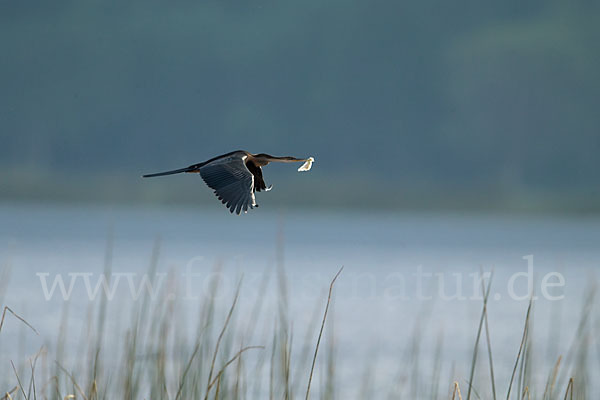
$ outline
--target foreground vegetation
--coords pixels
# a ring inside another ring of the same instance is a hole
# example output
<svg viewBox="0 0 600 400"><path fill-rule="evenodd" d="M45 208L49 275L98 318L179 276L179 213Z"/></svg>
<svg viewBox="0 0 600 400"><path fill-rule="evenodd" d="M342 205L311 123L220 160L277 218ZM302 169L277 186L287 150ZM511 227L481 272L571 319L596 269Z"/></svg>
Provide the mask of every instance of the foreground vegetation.
<svg viewBox="0 0 600 400"><path fill-rule="evenodd" d="M342 270L332 279L329 290L304 339L300 356L293 356L293 320L287 309L288 299L286 276L280 268L277 278L279 295L278 310L273 326L261 326L256 322L265 308L260 296L247 315L250 324L240 324L237 313L242 279L223 314L216 300L220 289L219 274L215 274L210 294L200 310L197 326L192 330L175 303L162 296L157 302L147 297L136 302L124 336L118 339L107 326L107 302L102 300L89 314L86 327L77 341L67 339L71 334L67 316L64 312L56 347L44 346L31 356L18 361L0 360L1 399L247 399L340 398L338 377L335 342L328 318L335 283ZM408 380L400 380L400 388L383 388L374 383L376 379L366 367L364 381L356 385L355 398L468 399L576 399L595 398L589 377L591 355L594 351L589 329L595 289L586 293L574 339L566 354L558 357L555 364L542 366L533 363L532 301L524 312L524 323L520 328L522 336L509 381L500 383L495 380L493 355L487 310L487 301L491 285L491 277L485 288L482 281L483 304L478 326L473 326L474 340L469 376L453 376L450 382L441 382L441 343L435 344L434 371L428 385L420 386L418 338L422 333L416 328L408 356L400 361L413 371ZM4 305L0 327L0 345L2 341L2 329L9 323L19 324L36 334L35 321L30 321ZM533 376L542 369L548 378L539 386ZM119 344L116 349L106 343ZM259 342L269 336L269 342Z"/></svg>

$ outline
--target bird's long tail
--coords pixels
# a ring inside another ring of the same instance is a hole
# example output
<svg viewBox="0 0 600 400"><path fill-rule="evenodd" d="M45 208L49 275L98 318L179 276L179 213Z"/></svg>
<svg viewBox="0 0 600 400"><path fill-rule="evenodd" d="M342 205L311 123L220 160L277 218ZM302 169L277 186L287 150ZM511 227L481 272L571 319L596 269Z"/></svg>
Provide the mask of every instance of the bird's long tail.
<svg viewBox="0 0 600 400"><path fill-rule="evenodd" d="M195 172L196 170L195 166L192 166L188 167L174 170L156 173L150 174L142 175L143 178L155 177L182 173L189 172Z"/></svg>

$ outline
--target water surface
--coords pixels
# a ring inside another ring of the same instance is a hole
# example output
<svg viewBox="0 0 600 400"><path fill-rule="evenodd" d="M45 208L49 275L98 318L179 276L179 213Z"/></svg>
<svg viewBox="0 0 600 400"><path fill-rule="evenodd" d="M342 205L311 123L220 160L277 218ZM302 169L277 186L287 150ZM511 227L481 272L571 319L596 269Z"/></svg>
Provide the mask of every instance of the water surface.
<svg viewBox="0 0 600 400"><path fill-rule="evenodd" d="M153 248L159 240L157 271L170 297L190 320L196 317L210 285L210 279L217 266L223 275L217 303L225 313L238 281L243 276L238 315L241 325L258 297L265 298L259 326L273 326L282 297L278 294L276 271L286 271L288 309L298 343L292 354L300 356L307 327L314 328L325 303L327 286L341 266L345 267L335 287L330 326L335 342L341 393L356 394L366 370L371 373L386 391L396 383L399 393L407 388L399 383L410 377L411 353L417 347L421 379L426 383L433 370L435 343L442 343L442 389L455 379L467 379L482 306L479 271L494 272L488 313L498 381L504 391L517 353L528 302L528 275L532 266L533 289L538 298L534 303L534 344L540 382L544 380L559 354L565 354L573 342L586 288L591 287L600 258L600 220L596 218L536 217L493 215L403 214L376 212L272 211L260 209L243 216L233 216L220 209L162 209L122 207L106 208L76 206L0 206L0 261L11 277L0 300L24 317L41 333L38 337L13 320L7 320L0 343L1 370L5 372L8 360L33 355L43 344L52 349L58 333L62 313L68 303L68 324L70 332L80 332L86 324L86 316L103 292L91 293L105 270L108 251L113 282L119 277L109 309L107 342L121 340L128 323L128 308L134 301L130 288L137 288L149 270ZM74 278L73 289L66 302L58 285L50 296L51 285L58 276L67 287ZM269 339L257 332L252 339L258 344L267 344ZM589 364L590 374L599 373L597 359ZM265 289L261 284L266 276L270 280ZM542 282L556 285L543 290ZM589 334L598 333L594 324ZM178 283L169 289L170 280Z"/></svg>

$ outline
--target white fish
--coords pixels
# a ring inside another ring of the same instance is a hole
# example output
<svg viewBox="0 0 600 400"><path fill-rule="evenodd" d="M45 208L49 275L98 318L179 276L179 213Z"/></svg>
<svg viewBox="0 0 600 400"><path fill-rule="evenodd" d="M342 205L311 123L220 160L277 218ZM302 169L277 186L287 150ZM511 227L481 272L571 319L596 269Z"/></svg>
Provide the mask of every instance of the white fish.
<svg viewBox="0 0 600 400"><path fill-rule="evenodd" d="M298 168L298 171L302 172L305 171L309 171L311 168L314 161L314 159L313 157L309 157L305 162L305 163Z"/></svg>

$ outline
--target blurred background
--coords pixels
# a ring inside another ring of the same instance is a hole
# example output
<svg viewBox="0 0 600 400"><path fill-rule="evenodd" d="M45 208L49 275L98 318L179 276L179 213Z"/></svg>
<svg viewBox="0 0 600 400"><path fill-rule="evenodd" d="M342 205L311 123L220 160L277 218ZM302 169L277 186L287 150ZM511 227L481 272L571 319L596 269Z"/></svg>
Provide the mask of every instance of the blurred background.
<svg viewBox="0 0 600 400"><path fill-rule="evenodd" d="M0 334L0 370L11 371L10 359L21 377L30 377L32 357L65 367L37 371L36 382L56 382L57 399L72 393L75 380L83 387L98 387L103 398L131 383L129 355L149 393L125 398L155 398L154 385L174 392L199 336L206 340L188 390L196 393L209 380L207 362L242 275L239 303L217 361L222 365L242 345L266 345L266 350L245 356L247 382L260 385L272 372L294 370L294 396L303 397L308 367L330 281L342 264L315 377L315 393L330 393L320 398L441 398L455 381L466 391L482 310L479 273L494 271L487 311L499 394L507 388L523 335L527 331L516 396L530 386L539 399L558 360L555 397L561 399L572 376L578 398L599 398L600 320L595 276L600 258L600 2L591 0L422 0L416 1L288 0L70 0L29 2L0 0L0 306L6 305L37 329L39 336L9 314ZM268 165L264 178L275 190L256 195L260 208L240 217L231 216L197 176L182 175L144 180L142 174L184 167L236 149L317 159L310 173L297 173L295 165ZM155 273L173 278L155 304L147 307L127 291ZM565 284L552 288L561 301L538 298L526 323L530 288L538 295L547 274L560 274ZM160 348L162 331L136 332L141 307L147 311L150 326L172 328L173 349ZM491 398L486 359L479 359L472 382L483 398ZM426 301L414 293L420 272L428 275ZM165 366L155 361L168 360L172 373L163 385L153 374ZM275 398L288 390L290 376L276 377ZM0 393L17 385L11 374L0 374ZM508 297L513 277L521 299ZM224 283L212 292L213 271ZM116 296L108 301L107 287L115 287ZM97 382L85 368L101 372ZM254 389L261 399L268 384ZM210 331L194 331L206 323ZM194 296L177 291L188 287ZM238 386L228 379L222 387Z"/></svg>
<svg viewBox="0 0 600 400"><path fill-rule="evenodd" d="M310 176L300 176L286 167L269 167L266 177L276 188L264 201L272 204L371 208L591 212L600 211L600 144L598 102L600 98L600 4L590 0L518 1L316 1L135 1L92 0L26 3L6 0L0 4L0 84L0 196L2 200L115 203L215 203L210 192L191 183L189 176L150 182L138 179L140 174L185 166L237 149L281 155L313 156L318 160Z"/></svg>

